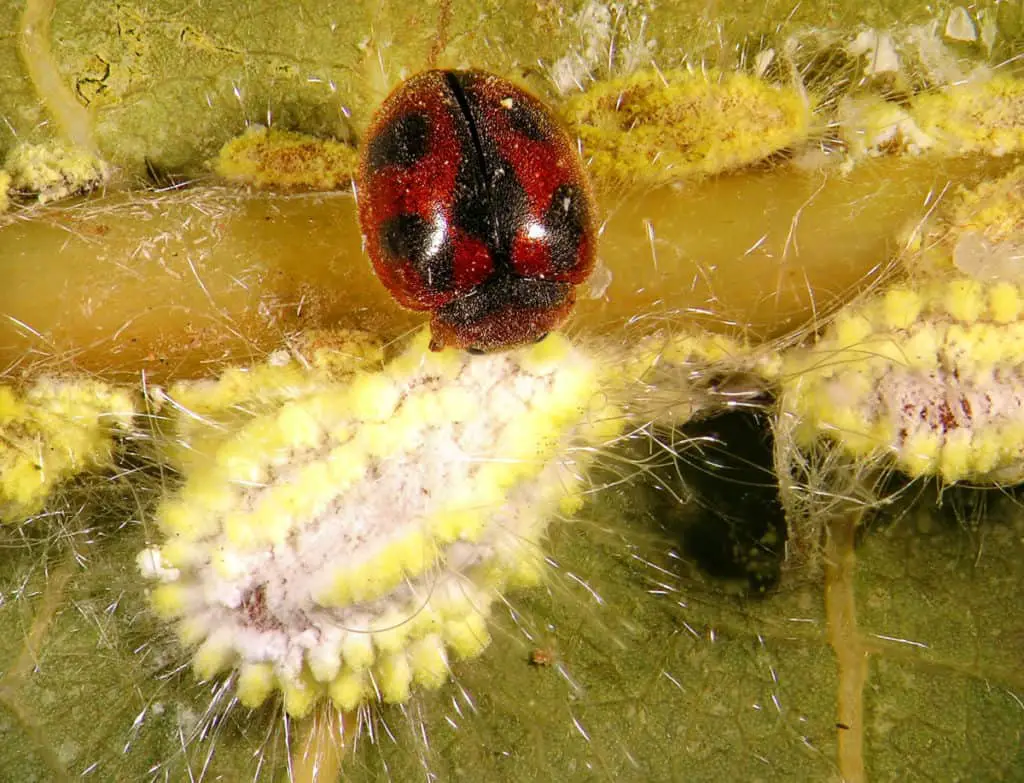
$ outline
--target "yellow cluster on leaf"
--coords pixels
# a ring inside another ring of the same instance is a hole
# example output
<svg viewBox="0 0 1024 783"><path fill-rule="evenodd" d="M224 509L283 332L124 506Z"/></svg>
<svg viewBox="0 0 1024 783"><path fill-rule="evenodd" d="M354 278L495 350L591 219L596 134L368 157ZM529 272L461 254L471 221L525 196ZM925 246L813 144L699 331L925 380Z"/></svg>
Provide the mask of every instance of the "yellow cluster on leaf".
<svg viewBox="0 0 1024 783"><path fill-rule="evenodd" d="M329 139L323 139L300 133L253 125L244 133L226 143L221 149L213 164L216 173L225 178L261 189L325 191L346 188L354 175L357 165L357 151L352 145Z"/></svg>
<svg viewBox="0 0 1024 783"><path fill-rule="evenodd" d="M983 81L970 81L916 96L911 103L909 112L920 131L933 140L937 150L946 154L959 155L971 153L981 153L998 156L1018 152L1024 145L1024 81L1006 76L996 76Z"/></svg>
<svg viewBox="0 0 1024 783"><path fill-rule="evenodd" d="M158 389L152 395L151 402L155 413L170 408L181 414L172 417L175 431L170 433L164 445L165 455L175 467L181 469L192 462L214 453L218 444L241 423L249 420L253 414L268 410L289 400L319 391L346 379L359 370L380 368L383 358L381 343L369 334L358 330L338 329L334 330L310 330L301 334L288 348L273 353L262 362L251 366L229 368L216 379L175 383L168 390Z"/></svg>
<svg viewBox="0 0 1024 783"><path fill-rule="evenodd" d="M109 176L108 165L89 152L57 141L44 144L20 143L11 148L4 165L10 178L9 189L23 193L35 195L39 203L46 203L75 195L89 192L102 185Z"/></svg>
<svg viewBox="0 0 1024 783"><path fill-rule="evenodd" d="M114 450L114 435L131 429L135 407L130 395L98 381L42 379L24 391L19 391L10 386L0 386L0 522L17 522L44 509L49 496L61 482L83 471L110 465Z"/></svg>
<svg viewBox="0 0 1024 783"><path fill-rule="evenodd" d="M886 154L910 152L915 153L929 149L934 141L920 130L905 107L882 96L870 94L847 96L840 103L837 116L840 132L849 156L847 168L856 161L866 157L878 157Z"/></svg>
<svg viewBox="0 0 1024 783"><path fill-rule="evenodd" d="M1024 267L1020 264L1024 251L1024 166L1018 166L999 179L988 180L973 188L961 188L945 210L914 235L908 262L914 271L927 275L957 273L988 281L999 280L1019 282L1024 280Z"/></svg>
<svg viewBox="0 0 1024 783"><path fill-rule="evenodd" d="M253 708L280 690L287 713L302 717L323 697L347 711L369 700L404 702L414 686L436 688L447 679L450 659L477 656L489 642L487 619L492 604L512 585L536 584L543 572L543 536L552 517L578 509L586 467L596 443L618 432L623 422L601 389L602 376L598 363L559 334L512 352L474 357L460 351L433 352L425 330L397 357L378 368L361 364L339 371L335 337L324 333L305 340L305 354L319 358L307 363L276 361L246 371L230 370L216 381L181 384L167 394L175 424L165 446L185 477L181 488L166 498L155 514L161 541L139 554L140 569L161 582L152 592L153 609L174 624L202 680L236 668L238 699ZM356 352L364 363L375 352Z"/></svg>
<svg viewBox="0 0 1024 783"><path fill-rule="evenodd" d="M979 77L917 94L908 101L898 102L870 93L847 96L840 103L837 115L838 125L848 153L847 169L861 158L892 154L919 154L927 152L945 156L977 154L997 157L1019 152L1024 146L1024 81L1008 76Z"/></svg>
<svg viewBox="0 0 1024 783"><path fill-rule="evenodd" d="M842 312L813 347L786 355L781 396L782 415L800 423L795 434L801 445L810 446L824 436L858 459L889 461L911 477L939 475L943 480L1020 481L1024 474L1020 443L1024 442L1024 375L1020 371L1020 357L1024 355L1024 288L1009 282L985 284L967 277L912 287L898 286Z"/></svg>
<svg viewBox="0 0 1024 783"><path fill-rule="evenodd" d="M776 86L753 76L741 73L693 73L686 71L655 72L647 69L618 79L601 82L567 102L565 115L582 141L584 156L596 178L654 186L696 176L712 175L755 164L774 154L803 142L811 130L812 112L805 95L796 89Z"/></svg>

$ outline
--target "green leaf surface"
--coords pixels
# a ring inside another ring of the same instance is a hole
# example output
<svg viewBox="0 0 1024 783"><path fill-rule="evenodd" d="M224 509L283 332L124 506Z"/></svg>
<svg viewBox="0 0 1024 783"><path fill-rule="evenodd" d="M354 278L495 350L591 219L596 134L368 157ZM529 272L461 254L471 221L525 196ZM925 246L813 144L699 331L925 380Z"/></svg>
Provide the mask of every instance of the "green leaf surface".
<svg viewBox="0 0 1024 783"><path fill-rule="evenodd" d="M374 716L372 731L345 760L346 780L415 780L429 771L444 780L838 780L862 763L870 780L1017 780L1024 774L1022 693L1024 518L1015 500L1004 498L970 528L926 498L894 520L878 519L864 530L855 549L844 552L853 572L826 576L825 584L784 580L781 589L756 599L702 576L665 534L645 503L648 488L603 491L576 519L553 530L551 580L546 588L512 593L483 658L454 665L455 682ZM70 494L61 538L26 541L26 535L53 523L42 520L21 531L6 530L0 620L0 780L69 780L89 770L100 780L187 779L189 774L211 780L280 779L287 762L283 720L269 709L251 713L238 707L215 719L227 696L216 686L195 686L167 634L146 611L133 557L144 541L139 502L157 486L138 477ZM866 676L853 695L862 705L841 722L837 705L858 677L845 667L839 644L855 646L863 656ZM849 595L855 607L856 630L837 628L827 592ZM530 654L536 647L551 651L552 665L531 665ZM861 748L842 748L840 739L860 729ZM292 742L302 726L291 724Z"/></svg>

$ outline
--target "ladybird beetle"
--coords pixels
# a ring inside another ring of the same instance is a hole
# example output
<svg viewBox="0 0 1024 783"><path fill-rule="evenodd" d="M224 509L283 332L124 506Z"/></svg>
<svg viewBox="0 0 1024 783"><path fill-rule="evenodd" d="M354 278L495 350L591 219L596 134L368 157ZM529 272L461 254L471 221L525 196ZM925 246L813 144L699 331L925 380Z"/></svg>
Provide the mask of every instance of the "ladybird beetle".
<svg viewBox="0 0 1024 783"><path fill-rule="evenodd" d="M405 81L384 101L372 122L362 148L357 185L360 225L376 274L402 306L431 312L431 349L457 346L479 353L537 341L568 318L575 300L575 287L586 279L595 264L594 199L575 147L550 110L537 99L503 78L480 71L430 70Z"/></svg>

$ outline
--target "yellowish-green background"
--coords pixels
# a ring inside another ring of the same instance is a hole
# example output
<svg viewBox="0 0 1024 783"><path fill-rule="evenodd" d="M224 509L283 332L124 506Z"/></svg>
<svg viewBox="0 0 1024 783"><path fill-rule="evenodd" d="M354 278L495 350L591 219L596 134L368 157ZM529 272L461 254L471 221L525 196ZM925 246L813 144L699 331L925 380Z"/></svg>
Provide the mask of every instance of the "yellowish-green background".
<svg viewBox="0 0 1024 783"><path fill-rule="evenodd" d="M1022 780L1024 723L1024 520L1015 498L993 490L979 509L929 494L874 523L834 552L845 566L811 579L794 573L776 592L757 598L704 576L675 538L675 508L648 481L597 491L576 521L552 531L551 587L514 594L483 659L455 667L456 683L399 709L387 709L345 762L352 779L532 780L835 780L863 768L866 780ZM36 6L52 20L47 38L61 78L85 112L87 135L117 172L106 199L39 212L18 205L0 230L0 349L13 374L81 366L125 382L208 373L219 364L250 360L296 329L348 319L395 334L416 321L389 305L364 266L349 195L250 197L213 189L207 160L252 121L356 141L373 107L398 79L429 64L484 67L524 81L557 104L554 64L582 62L573 72L604 79L636 66L738 68L767 45L848 40L869 26L898 33L946 19L949 7L922 3L366 3L360 2L136 3L59 1ZM0 536L0 780L277 780L287 775L286 724L271 712L213 714L231 695L192 681L166 632L148 615L134 561L163 478L149 466L126 464L117 479L93 478L67 489L49 514ZM608 295L584 306L583 329L620 335L629 315L680 320L683 309L718 302L718 313L771 334L792 325L810 302L831 302L874 265L891 260L903 222L921 216L926 195L952 181L977 182L1013 160L867 163L836 194L800 211L823 182L819 174L782 167L649 192L603 194L605 252L642 260L642 286L619 265ZM65 133L28 78L19 51L23 3L5 0L0 12L0 154L19 141L43 142ZM693 256L736 261L764 233L779 254L799 212L804 261L781 271L761 258L688 293L663 281L701 277L683 265ZM1020 52L1021 4L999 3L981 9L999 21L992 53L970 44L951 47L966 62L1003 63ZM850 686L863 697L863 753L840 759L837 702ZM116 194L119 187L151 188L146 168L162 187L187 179L203 185L159 199ZM850 600L857 626L836 629L825 611L826 595ZM836 663L846 643L868 653L863 681ZM861 67L834 55L819 78L860 79ZM537 645L554 649L558 666L531 667L527 655ZM606 458L624 474L643 448ZM153 240L162 221L174 227L172 247ZM211 236L223 255L203 255Z"/></svg>

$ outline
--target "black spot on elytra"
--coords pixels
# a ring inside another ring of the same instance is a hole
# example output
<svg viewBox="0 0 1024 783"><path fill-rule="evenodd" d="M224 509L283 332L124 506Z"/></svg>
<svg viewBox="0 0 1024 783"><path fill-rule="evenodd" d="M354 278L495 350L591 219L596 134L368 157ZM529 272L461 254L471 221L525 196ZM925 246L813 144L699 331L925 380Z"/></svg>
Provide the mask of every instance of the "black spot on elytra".
<svg viewBox="0 0 1024 783"><path fill-rule="evenodd" d="M390 165L405 168L412 166L427 153L429 141L429 121L425 115L418 113L408 113L395 118L383 128L379 130L370 143L368 161L371 168L377 170Z"/></svg>
<svg viewBox="0 0 1024 783"><path fill-rule="evenodd" d="M503 104L508 119L514 130L534 142L541 142L547 139L550 122L539 107L530 102L510 96L507 100L507 104Z"/></svg>
<svg viewBox="0 0 1024 783"><path fill-rule="evenodd" d="M545 216L545 223L549 240L551 267L560 272L570 272L578 263L580 246L590 220L585 195L576 184L561 184L555 190Z"/></svg>
<svg viewBox="0 0 1024 783"><path fill-rule="evenodd" d="M407 263L417 272L426 290L431 293L439 293L451 290L453 283L453 251L450 241L445 241L435 248L432 226L420 216L415 214L401 214L383 221L380 232L381 247L390 262L398 264Z"/></svg>
<svg viewBox="0 0 1024 783"><path fill-rule="evenodd" d="M470 157L464 158L457 175L452 215L454 224L467 234L482 241L489 249L494 260L496 270L507 269L509 256L516 230L527 210L527 196L511 165L487 148L484 158Z"/></svg>
<svg viewBox="0 0 1024 783"><path fill-rule="evenodd" d="M510 252L516 234L528 211L528 200L526 192L516 173L516 169L509 163L497 155L491 157L490 180L490 188L494 212L498 221L497 226L498 249L503 258Z"/></svg>
<svg viewBox="0 0 1024 783"><path fill-rule="evenodd" d="M493 244L495 229L489 192L483 179L479 159L474 155L467 155L461 160L456 177L452 210L452 214L454 225L470 236L481 241L489 247Z"/></svg>
<svg viewBox="0 0 1024 783"><path fill-rule="evenodd" d="M487 126L487 115L479 106L481 75L474 72L453 71L446 74L446 80L460 111L459 121L469 143L465 146L457 174L453 196L452 217L455 226L485 244L491 253L496 271L509 269L509 254L517 227L522 220L528 205L525 191L515 175L515 170L501 155Z"/></svg>
<svg viewBox="0 0 1024 783"><path fill-rule="evenodd" d="M494 87L499 80L471 71L467 72L453 71L448 74L449 85L464 96L462 101L472 116L474 122L478 124L482 123L482 113L479 105L482 101L489 103L495 100L495 93L509 123L515 131L534 141L545 141L551 122L542 106L524 96L522 92L509 85L509 93L503 96Z"/></svg>

